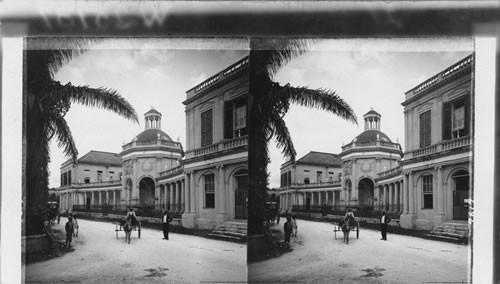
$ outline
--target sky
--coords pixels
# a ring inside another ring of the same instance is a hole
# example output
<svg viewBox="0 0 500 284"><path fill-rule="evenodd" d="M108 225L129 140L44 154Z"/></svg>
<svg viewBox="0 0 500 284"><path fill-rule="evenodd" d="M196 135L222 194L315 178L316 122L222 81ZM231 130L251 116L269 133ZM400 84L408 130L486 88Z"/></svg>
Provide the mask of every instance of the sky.
<svg viewBox="0 0 500 284"><path fill-rule="evenodd" d="M186 91L226 68L248 54L247 41L236 39L232 40L190 39L186 40L138 39L114 39L100 42L85 53L74 59L57 72L55 79L64 84L70 82L74 85L87 85L91 87L104 87L113 89L130 102L135 109L139 118L139 124L108 111L84 106L74 103L65 117L72 132L80 157L92 150L117 153L121 152L123 144L130 142L134 137L144 130L144 114L153 107L162 113L161 128L174 140L186 145L185 107L182 103L186 98ZM49 187L60 187L60 165L68 159L57 145L57 141L53 139L50 146L51 152Z"/></svg>
<svg viewBox="0 0 500 284"><path fill-rule="evenodd" d="M352 107L357 117L358 125L347 122L329 113L296 105L292 105L284 118L290 132L297 154L297 160L312 151L340 154L342 144L348 144L365 129L363 117L371 108L381 114L381 131L388 135L393 142L399 142L405 151L404 136L404 116L402 104L406 92L473 52L473 39L457 38L449 39L364 39L322 40L315 42L309 51L294 59L279 71L274 78L277 83L284 84L289 83L293 86L305 86L311 88L323 88L335 91L341 97ZM270 188L280 187L280 165L286 161L273 140L269 146L271 162L268 166L268 170L271 174L269 181Z"/></svg>

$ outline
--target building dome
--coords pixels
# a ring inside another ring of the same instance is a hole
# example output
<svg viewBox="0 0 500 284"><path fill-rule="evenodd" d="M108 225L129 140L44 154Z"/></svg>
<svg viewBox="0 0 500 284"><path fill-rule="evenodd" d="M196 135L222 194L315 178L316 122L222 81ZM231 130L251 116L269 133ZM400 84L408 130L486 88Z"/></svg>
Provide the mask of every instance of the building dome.
<svg viewBox="0 0 500 284"><path fill-rule="evenodd" d="M380 113L376 112L376 111L372 109L364 115L365 126L365 130L355 138L352 142L361 143L376 143L377 141L388 142L392 142L388 136L380 130L381 122L381 117Z"/></svg>
<svg viewBox="0 0 500 284"><path fill-rule="evenodd" d="M373 129L369 130L366 130L357 136L353 141L353 142L360 143L374 143L378 141L387 142L392 142L388 136L384 133L378 130L374 130Z"/></svg>
<svg viewBox="0 0 500 284"><path fill-rule="evenodd" d="M150 128L145 130L139 134L134 138L133 142L146 143L155 143L159 140L162 141L173 142L173 141L169 135L163 131L159 129L155 128Z"/></svg>
<svg viewBox="0 0 500 284"><path fill-rule="evenodd" d="M174 142L168 134L161 130L161 120L162 114L152 107L149 111L144 114L145 122L145 130L136 136L131 142L137 142L143 144L151 144L149 143L155 144L159 141Z"/></svg>

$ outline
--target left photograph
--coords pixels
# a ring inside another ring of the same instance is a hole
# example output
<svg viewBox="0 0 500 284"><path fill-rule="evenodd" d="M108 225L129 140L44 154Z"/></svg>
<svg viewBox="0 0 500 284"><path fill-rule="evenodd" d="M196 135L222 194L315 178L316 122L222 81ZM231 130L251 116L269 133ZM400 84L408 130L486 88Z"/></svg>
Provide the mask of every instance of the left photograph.
<svg viewBox="0 0 500 284"><path fill-rule="evenodd" d="M91 282L98 283L178 282L183 283L216 282L247 283L248 152L247 111L249 85L248 70L248 41L244 39L57 38L26 38L24 42L23 67L23 175L22 264L23 280L27 283Z"/></svg>

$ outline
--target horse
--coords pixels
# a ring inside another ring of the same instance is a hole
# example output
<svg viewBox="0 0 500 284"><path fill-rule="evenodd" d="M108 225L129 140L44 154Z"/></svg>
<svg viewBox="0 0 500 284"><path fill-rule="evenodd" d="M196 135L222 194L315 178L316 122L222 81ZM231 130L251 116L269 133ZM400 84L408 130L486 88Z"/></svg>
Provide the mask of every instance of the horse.
<svg viewBox="0 0 500 284"><path fill-rule="evenodd" d="M130 243L131 236L132 226L130 218L127 218L127 219L124 225L123 224L123 229L125 233L125 241L128 242L129 245Z"/></svg>
<svg viewBox="0 0 500 284"><path fill-rule="evenodd" d="M347 216L344 220L344 221L341 226L343 232L344 238L344 243L348 244L349 242L349 235L351 227L350 220Z"/></svg>

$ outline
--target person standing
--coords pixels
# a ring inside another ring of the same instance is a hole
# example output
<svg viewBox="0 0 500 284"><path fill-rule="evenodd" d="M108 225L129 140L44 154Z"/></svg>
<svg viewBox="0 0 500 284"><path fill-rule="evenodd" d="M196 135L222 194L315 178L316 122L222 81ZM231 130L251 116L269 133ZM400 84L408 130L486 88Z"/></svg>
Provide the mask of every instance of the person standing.
<svg viewBox="0 0 500 284"><path fill-rule="evenodd" d="M79 228L78 221L76 217L77 216L72 213L70 213L71 219L72 217L73 229L73 237L78 237L78 232Z"/></svg>
<svg viewBox="0 0 500 284"><path fill-rule="evenodd" d="M65 225L66 237L66 242L65 246L68 248L71 246L72 238L74 230L72 217L70 216L68 216L68 220Z"/></svg>
<svg viewBox="0 0 500 284"><path fill-rule="evenodd" d="M389 221L390 223L391 218L385 215L385 211L383 211L382 214L381 219L380 217L381 233L382 237L381 240L387 240L387 229Z"/></svg>
<svg viewBox="0 0 500 284"><path fill-rule="evenodd" d="M288 249L289 246L290 240L290 238L291 234L293 229L291 221L291 217L289 216L287 216L287 220L284 225L285 238L284 243Z"/></svg>
<svg viewBox="0 0 500 284"><path fill-rule="evenodd" d="M132 226L136 226L137 219L136 216L134 209L131 207L129 207L129 211L127 213L126 217L127 221L129 218L131 221Z"/></svg>
<svg viewBox="0 0 500 284"><path fill-rule="evenodd" d="M173 219L169 216L168 211L164 211L164 214L162 220L163 228L163 232L164 238L162 239L168 240L169 238L169 224L172 220Z"/></svg>
<svg viewBox="0 0 500 284"><path fill-rule="evenodd" d="M292 237L297 237L297 223L295 214L292 214L291 220L292 222Z"/></svg>

